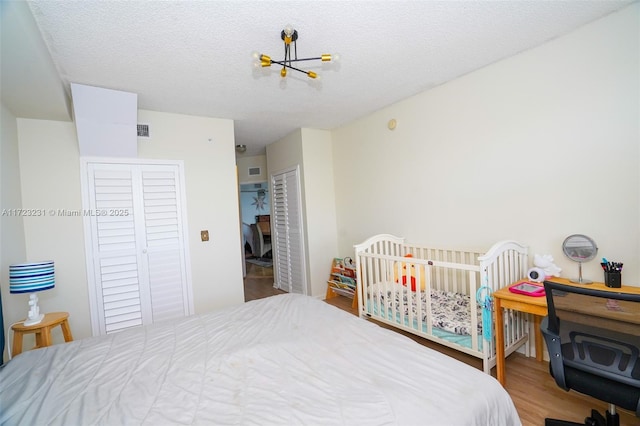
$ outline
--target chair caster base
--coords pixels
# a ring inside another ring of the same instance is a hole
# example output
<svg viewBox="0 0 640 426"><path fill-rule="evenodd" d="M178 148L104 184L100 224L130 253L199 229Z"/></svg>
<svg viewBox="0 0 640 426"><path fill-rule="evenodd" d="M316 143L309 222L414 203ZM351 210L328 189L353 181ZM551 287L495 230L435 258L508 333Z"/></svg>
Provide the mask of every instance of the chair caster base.
<svg viewBox="0 0 640 426"><path fill-rule="evenodd" d="M606 418L596 410L591 410L591 416L586 418L585 419L584 423L580 423L561 420L555 419L545 419L545 426L620 426L619 414L612 414L607 409L606 414Z"/></svg>

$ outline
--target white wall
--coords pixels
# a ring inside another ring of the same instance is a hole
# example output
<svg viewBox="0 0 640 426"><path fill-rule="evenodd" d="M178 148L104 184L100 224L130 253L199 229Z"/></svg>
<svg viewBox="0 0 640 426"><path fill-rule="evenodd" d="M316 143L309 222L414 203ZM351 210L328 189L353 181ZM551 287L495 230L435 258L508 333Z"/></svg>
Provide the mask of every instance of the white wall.
<svg viewBox="0 0 640 426"><path fill-rule="evenodd" d="M215 308L238 304L244 302L242 274L237 186L234 156L233 122L226 120L161 113L140 110L139 121L152 125L153 139L139 142L139 158L184 160L191 262L195 312L201 313ZM81 208L78 144L73 123L23 119L18 119L18 126L23 207L76 210ZM25 218L27 257L31 260L54 258L56 265L56 289L42 293L41 306L44 312L64 310L70 312L70 323L75 338L87 337L91 334L86 274L82 217L47 216L39 218ZM4 321L14 321L24 317L24 312L14 315L6 312ZM200 230L209 229L210 242L200 242Z"/></svg>
<svg viewBox="0 0 640 426"><path fill-rule="evenodd" d="M139 110L138 121L151 124L153 139L138 144L138 157L144 158L184 160L185 165L189 234L195 312L199 313L244 302L244 291L242 275L242 262L241 235L237 177L235 163L235 140L232 120L190 116ZM209 242L200 242L200 230L209 230Z"/></svg>
<svg viewBox="0 0 640 426"><path fill-rule="evenodd" d="M236 162L238 170L238 179L241 184L250 183L259 183L268 181L266 155L260 155L256 156L236 156ZM249 176L248 172L249 168L259 167L262 172L258 175Z"/></svg>
<svg viewBox="0 0 640 426"><path fill-rule="evenodd" d="M0 291L5 331L14 322L27 316L28 308L27 299L21 295L10 295L9 290L9 265L26 261L26 251L23 216L11 214L11 209L19 209L23 206L20 188L20 180L17 125L15 116L2 104L0 105L0 211L4 212L0 217ZM11 335L5 335L5 341L10 342ZM8 353L6 345L4 354Z"/></svg>
<svg viewBox="0 0 640 426"><path fill-rule="evenodd" d="M344 254L339 253L337 249L336 222L336 212L333 174L331 133L327 131L301 128L302 139L305 191L305 214L307 229L308 265L312 296L324 297L332 261L334 257L351 255L351 251Z"/></svg>
<svg viewBox="0 0 640 426"><path fill-rule="evenodd" d="M343 253L372 234L390 233L406 237L411 242L482 249L501 239L515 239L530 245L532 253L550 253L563 269L563 276L576 277L578 266L563 256L561 246L563 239L574 232L590 235L599 244L599 257L624 262L623 284L640 285L640 251L639 98L639 3L621 11L583 27L570 34L457 79L403 101L333 131L339 252ZM584 265L584 277L602 282L602 270L596 260ZM398 123L395 131L387 130L387 122L394 117Z"/></svg>
<svg viewBox="0 0 640 426"><path fill-rule="evenodd" d="M336 232L336 214L333 177L331 133L325 130L299 129L273 144L267 146L268 176L294 166L300 166L300 175L306 257L305 256L309 294L315 297L324 297L332 259L338 255Z"/></svg>
<svg viewBox="0 0 640 426"><path fill-rule="evenodd" d="M77 210L82 208L79 178L79 156L75 128L71 122L51 121L17 118L20 156L20 172L23 207L27 209L41 209L46 213L41 216L24 218L26 261L54 260L55 264L56 285L54 289L39 293L41 312L67 311L71 314L69 320L74 336L80 337L90 334L90 328L83 235L82 218L57 216L57 209ZM7 312L4 320L17 321L25 317L24 312ZM61 331L57 327L52 334L54 341L62 341ZM22 294L20 304L26 306L28 297ZM28 348L30 343L24 343Z"/></svg>
<svg viewBox="0 0 640 426"><path fill-rule="evenodd" d="M302 225L305 230L304 236L305 244L305 257L307 286L309 294L311 294L309 271L309 264L306 229L305 198L305 181L302 150L302 133L300 128L288 135L276 142L266 146L267 176L269 184L270 194L273 194L273 189L271 185L271 176L282 172L292 167L299 166L300 178L300 188L302 204ZM274 267L274 280L278 280L277 273L277 268ZM270 214L273 216L273 202Z"/></svg>

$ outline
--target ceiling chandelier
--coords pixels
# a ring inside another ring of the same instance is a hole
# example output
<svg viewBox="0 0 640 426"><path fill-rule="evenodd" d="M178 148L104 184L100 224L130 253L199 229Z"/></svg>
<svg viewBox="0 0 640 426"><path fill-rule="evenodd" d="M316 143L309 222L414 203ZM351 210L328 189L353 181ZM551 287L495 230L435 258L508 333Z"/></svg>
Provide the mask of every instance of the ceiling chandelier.
<svg viewBox="0 0 640 426"><path fill-rule="evenodd" d="M282 66L280 73L281 77L286 77L287 73L287 69L289 69L306 74L309 78L316 79L318 76L316 72L303 70L293 65L295 63L304 61L319 60L323 62L328 62L332 60L332 55L328 54L322 54L321 56L308 58L297 58L297 51L296 42L298 38L298 32L291 25L287 25L281 32L281 38L284 43L284 59L280 61L274 60L269 56L261 53L259 56L260 63L262 67L270 67L273 63ZM293 44L293 58L291 50Z"/></svg>

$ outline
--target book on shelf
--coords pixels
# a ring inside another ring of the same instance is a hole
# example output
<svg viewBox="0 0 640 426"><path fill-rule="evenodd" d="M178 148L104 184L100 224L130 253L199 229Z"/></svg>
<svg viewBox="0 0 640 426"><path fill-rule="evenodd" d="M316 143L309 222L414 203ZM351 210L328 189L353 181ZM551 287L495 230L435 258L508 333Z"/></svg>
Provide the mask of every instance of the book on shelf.
<svg viewBox="0 0 640 426"><path fill-rule="evenodd" d="M348 285L355 288L356 284L356 280L353 278L344 275L339 273L332 272L331 275L332 280L335 281Z"/></svg>
<svg viewBox="0 0 640 426"><path fill-rule="evenodd" d="M341 282L332 280L331 280L329 281L328 281L331 286L335 288L340 288L347 289L355 291L356 286L354 285L356 284L353 285Z"/></svg>
<svg viewBox="0 0 640 426"><path fill-rule="evenodd" d="M355 295L355 288L352 288L341 283L340 283L329 281L329 284L332 289L340 294L345 294L351 296Z"/></svg>
<svg viewBox="0 0 640 426"><path fill-rule="evenodd" d="M356 277L356 273L355 269L345 266L344 260L341 258L334 258L331 270L331 275L338 275L342 277L346 277L348 279L355 281Z"/></svg>

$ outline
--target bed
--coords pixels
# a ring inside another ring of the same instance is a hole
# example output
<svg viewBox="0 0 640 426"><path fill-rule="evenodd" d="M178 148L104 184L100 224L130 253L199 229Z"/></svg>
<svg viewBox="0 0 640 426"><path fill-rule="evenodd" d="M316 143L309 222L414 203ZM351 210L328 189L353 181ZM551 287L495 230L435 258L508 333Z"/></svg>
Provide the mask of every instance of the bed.
<svg viewBox="0 0 640 426"><path fill-rule="evenodd" d="M322 424L521 425L511 398L495 379L474 368L421 345L406 337L362 319L309 296L285 294L257 300L224 310L30 351L18 355L0 370L0 423L4 425L35 424L86 425L161 424Z"/></svg>
<svg viewBox="0 0 640 426"><path fill-rule="evenodd" d="M528 247L513 241L496 242L487 252L455 249L440 249L427 246L406 243L404 238L380 233L355 246L357 278L358 308L360 317L373 319L482 359L484 372L489 373L491 368L495 366L495 350L493 317L490 294L494 291L526 277L528 265ZM521 347L529 354L528 335L528 325L526 315L517 311L505 310L505 357Z"/></svg>

